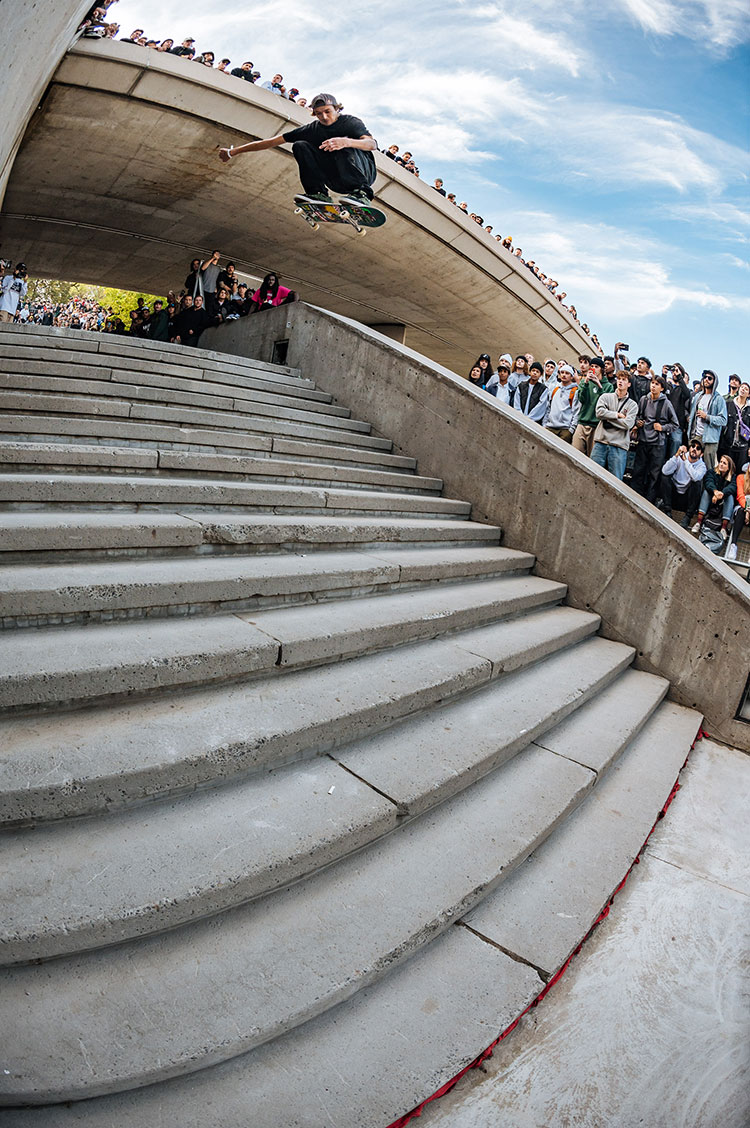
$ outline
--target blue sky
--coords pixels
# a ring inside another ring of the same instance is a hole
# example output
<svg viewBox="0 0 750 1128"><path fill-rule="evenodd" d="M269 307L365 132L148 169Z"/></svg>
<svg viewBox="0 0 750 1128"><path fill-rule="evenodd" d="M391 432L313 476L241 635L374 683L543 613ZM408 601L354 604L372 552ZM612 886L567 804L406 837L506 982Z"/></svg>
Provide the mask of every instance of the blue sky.
<svg viewBox="0 0 750 1128"><path fill-rule="evenodd" d="M447 187L553 276L608 351L616 338L630 343L632 355L647 354L655 363L680 360L692 375L713 366L724 384L731 370L750 377L746 356L750 333L750 4L744 0L601 0L597 8L580 0L499 0L471 3L425 0L316 6L307 0L256 0L252 5L206 0L121 0L112 10L124 36L139 25L153 38L195 36L198 47L231 57L234 66L250 58L265 79L278 71L305 95L331 90L368 125L382 148L394 142L413 152L423 179L443 178ZM477 342L495 353L499 342Z"/></svg>

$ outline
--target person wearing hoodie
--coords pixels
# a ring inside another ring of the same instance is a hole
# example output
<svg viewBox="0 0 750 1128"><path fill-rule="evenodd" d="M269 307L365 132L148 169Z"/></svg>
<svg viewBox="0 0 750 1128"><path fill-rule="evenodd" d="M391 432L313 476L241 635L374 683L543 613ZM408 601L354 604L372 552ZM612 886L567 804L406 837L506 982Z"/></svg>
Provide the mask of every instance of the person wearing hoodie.
<svg viewBox="0 0 750 1128"><path fill-rule="evenodd" d="M590 456L593 449L595 431L599 421L596 415L596 405L602 394L612 392L613 386L604 374L604 362L600 357L585 358L586 371L581 370L581 376L578 383L577 397L579 404L579 411L577 425L574 432L572 442L573 447L583 453Z"/></svg>
<svg viewBox="0 0 750 1128"><path fill-rule="evenodd" d="M489 353L482 353L473 364L479 367L482 372L483 380L485 388L493 373L493 367Z"/></svg>
<svg viewBox="0 0 750 1128"><path fill-rule="evenodd" d="M598 423L594 435L594 443L591 456L593 461L622 481L624 477L631 432L636 420L638 407L629 394L630 382L627 372L621 371L616 374L616 391L602 394L597 401L595 410Z"/></svg>
<svg viewBox="0 0 750 1128"><path fill-rule="evenodd" d="M694 393L691 403L688 426L688 434L690 438L696 437L701 439L704 447L704 460L709 469L714 469L721 432L727 423L727 407L726 402L718 390L716 374L711 370L704 370L701 379L701 387Z"/></svg>
<svg viewBox="0 0 750 1128"><path fill-rule="evenodd" d="M635 458L632 484L634 489L652 503L656 500L662 466L665 461L665 454L668 437L679 425L674 409L666 396L666 379L659 375L653 375L650 381L650 393L641 397L635 426L638 433L638 445Z"/></svg>
<svg viewBox="0 0 750 1128"><path fill-rule="evenodd" d="M559 371L553 361L556 380L553 386L548 385L548 404L543 423L545 428L551 431L564 441L570 443L576 427L580 405L576 395L578 386L574 370L568 365L563 365ZM550 362L546 362L546 369Z"/></svg>
<svg viewBox="0 0 750 1128"><path fill-rule="evenodd" d="M513 407L535 422L542 423L546 413L549 396L548 391L542 380L543 370L541 363L534 360L529 367L529 377L518 384L513 399Z"/></svg>
<svg viewBox="0 0 750 1128"><path fill-rule="evenodd" d="M471 368L467 378L468 382L474 387L481 390L485 390L485 377L483 372L479 365L475 364Z"/></svg>
<svg viewBox="0 0 750 1128"><path fill-rule="evenodd" d="M550 394L551 395L553 388L560 382L558 374L559 370L559 365L551 358L547 358L544 363L544 380Z"/></svg>

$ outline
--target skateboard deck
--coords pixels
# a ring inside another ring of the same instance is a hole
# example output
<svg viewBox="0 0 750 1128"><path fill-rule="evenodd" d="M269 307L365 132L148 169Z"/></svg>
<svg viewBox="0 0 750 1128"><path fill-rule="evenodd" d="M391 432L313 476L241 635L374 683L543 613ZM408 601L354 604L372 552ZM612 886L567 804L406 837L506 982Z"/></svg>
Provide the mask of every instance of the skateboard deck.
<svg viewBox="0 0 750 1128"><path fill-rule="evenodd" d="M367 227L378 227L386 223L386 216L379 208L371 204L367 205L347 201L327 203L310 201L301 196L295 196L295 214L301 215L315 231L321 223L335 223L351 225L361 235L365 235Z"/></svg>

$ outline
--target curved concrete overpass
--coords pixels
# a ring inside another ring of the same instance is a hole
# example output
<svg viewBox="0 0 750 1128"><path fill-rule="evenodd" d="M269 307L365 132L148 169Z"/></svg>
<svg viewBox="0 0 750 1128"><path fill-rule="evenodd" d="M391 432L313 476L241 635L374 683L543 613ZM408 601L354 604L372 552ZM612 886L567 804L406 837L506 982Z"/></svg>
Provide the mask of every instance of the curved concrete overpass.
<svg viewBox="0 0 750 1128"><path fill-rule="evenodd" d="M81 41L63 58L24 137L10 177L0 224L1 244L23 254L33 273L158 292L181 285L193 255L219 246L243 270L257 275L274 268L309 301L371 326L405 325L407 345L462 373L481 347L572 357L592 344L557 301L493 239L428 186L379 155L376 191L390 220L384 229L360 240L348 228L313 231L292 213L291 197L299 185L289 145L221 166L215 152L217 145L276 134L309 120L308 112L240 80L127 44Z"/></svg>

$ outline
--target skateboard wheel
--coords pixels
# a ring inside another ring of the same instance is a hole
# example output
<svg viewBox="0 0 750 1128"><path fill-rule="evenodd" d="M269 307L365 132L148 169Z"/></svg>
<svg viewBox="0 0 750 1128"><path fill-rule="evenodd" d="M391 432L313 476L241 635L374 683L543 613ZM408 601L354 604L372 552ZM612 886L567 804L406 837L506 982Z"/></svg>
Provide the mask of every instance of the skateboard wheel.
<svg viewBox="0 0 750 1128"><path fill-rule="evenodd" d="M294 214L303 214L303 212L302 208L298 207L297 206L294 210Z"/></svg>
<svg viewBox="0 0 750 1128"><path fill-rule="evenodd" d="M367 232L365 228L357 228L357 234L360 236L365 236Z"/></svg>
<svg viewBox="0 0 750 1128"><path fill-rule="evenodd" d="M342 209L339 214L340 214L341 218L345 219L346 220L350 219L350 212Z"/></svg>
<svg viewBox="0 0 750 1128"><path fill-rule="evenodd" d="M318 230L320 225L316 222L312 222L310 227L314 230Z"/></svg>

